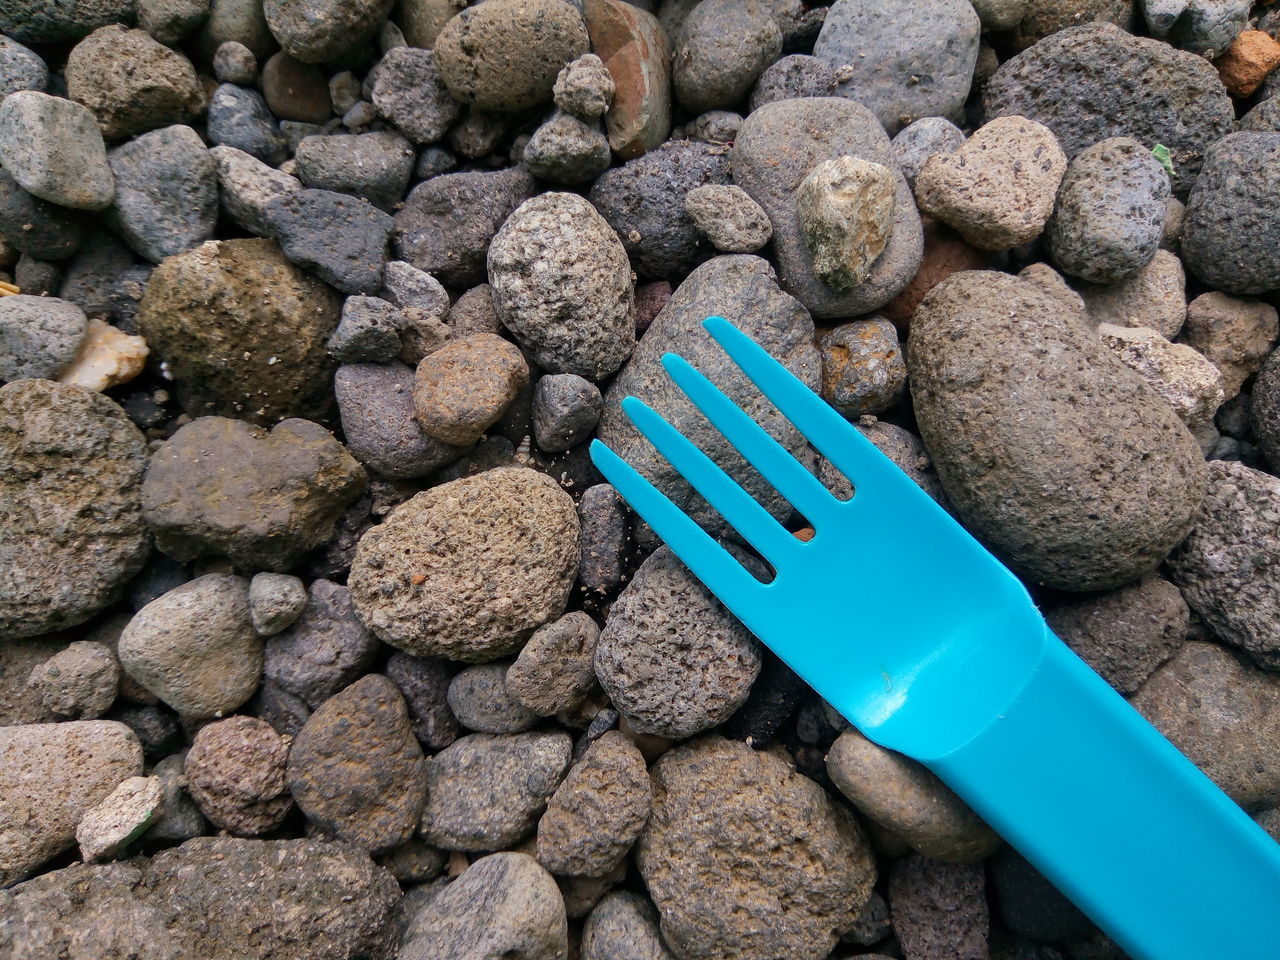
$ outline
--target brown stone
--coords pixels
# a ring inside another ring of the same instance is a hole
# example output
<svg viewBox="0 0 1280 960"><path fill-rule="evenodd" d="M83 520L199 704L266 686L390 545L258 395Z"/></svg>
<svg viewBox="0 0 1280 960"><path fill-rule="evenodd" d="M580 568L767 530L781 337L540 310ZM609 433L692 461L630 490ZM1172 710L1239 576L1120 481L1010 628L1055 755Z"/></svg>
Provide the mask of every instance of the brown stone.
<svg viewBox="0 0 1280 960"><path fill-rule="evenodd" d="M1260 87L1270 72L1280 65L1280 44L1267 33L1259 30L1245 30L1239 34L1224 53L1214 62L1224 85L1230 94L1236 97L1248 97Z"/></svg>
<svg viewBox="0 0 1280 960"><path fill-rule="evenodd" d="M993 256L970 245L947 225L928 217L922 217L924 240L923 259L914 277L901 292L882 309L881 313L906 333L917 306L929 291L952 274L961 271L992 267Z"/></svg>
<svg viewBox="0 0 1280 960"><path fill-rule="evenodd" d="M263 94L271 113L280 119L319 124L325 123L331 119L333 110L326 76L319 66L302 62L281 51L269 58L263 68L261 79Z"/></svg>
<svg viewBox="0 0 1280 960"><path fill-rule="evenodd" d="M266 721L246 716L236 716L202 727L183 761L188 790L202 812L215 826L239 836L261 835L278 827L293 807L293 800L286 786L285 767L289 749L289 739L281 737Z"/></svg>
<svg viewBox="0 0 1280 960"><path fill-rule="evenodd" d="M665 140L671 124L671 88L669 43L664 30L654 16L630 4L614 0L584 0L583 9L592 49L602 60L616 84L616 92L605 119L610 147L625 161L655 148Z"/></svg>
<svg viewBox="0 0 1280 960"><path fill-rule="evenodd" d="M414 390L414 403L417 420L427 434L440 442L462 446L474 443L506 410L529 379L529 369L520 349L496 334L477 333L455 339L424 358L418 365Z"/></svg>

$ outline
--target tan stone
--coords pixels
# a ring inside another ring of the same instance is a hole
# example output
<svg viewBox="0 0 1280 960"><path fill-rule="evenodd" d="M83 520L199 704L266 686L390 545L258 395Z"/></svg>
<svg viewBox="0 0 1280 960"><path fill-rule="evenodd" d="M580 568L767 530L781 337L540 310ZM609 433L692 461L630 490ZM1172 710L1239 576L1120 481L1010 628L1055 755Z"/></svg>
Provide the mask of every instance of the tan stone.
<svg viewBox="0 0 1280 960"><path fill-rule="evenodd" d="M1258 370L1280 334L1280 319L1275 308L1260 300L1246 297L1237 297L1215 291L1198 296L1188 305L1185 325L1179 338L1211 360L1223 374L1224 402L1237 395L1247 377Z"/></svg>
<svg viewBox="0 0 1280 960"><path fill-rule="evenodd" d="M838 290L849 290L865 281L875 260L883 251L892 232L896 185L894 173L883 165L847 155L818 163L797 188L796 200L800 225L817 276L827 285Z"/></svg>
<svg viewBox="0 0 1280 960"><path fill-rule="evenodd" d="M1103 343L1127 366L1144 378L1190 428L1210 422L1224 398L1223 375L1213 363L1190 346L1171 343L1154 330L1142 327L1127 327L1103 323L1096 330Z"/></svg>
<svg viewBox="0 0 1280 960"><path fill-rule="evenodd" d="M85 812L76 829L76 840L80 847L82 859L87 862L112 858L124 851L132 842L140 838L158 817L163 806L164 796L161 778L135 776L122 781L107 797Z"/></svg>
<svg viewBox="0 0 1280 960"><path fill-rule="evenodd" d="M128 334L96 317L89 319L85 336L72 363L58 377L59 382L84 387L91 390L101 391L129 382L142 372L150 351L145 338Z"/></svg>

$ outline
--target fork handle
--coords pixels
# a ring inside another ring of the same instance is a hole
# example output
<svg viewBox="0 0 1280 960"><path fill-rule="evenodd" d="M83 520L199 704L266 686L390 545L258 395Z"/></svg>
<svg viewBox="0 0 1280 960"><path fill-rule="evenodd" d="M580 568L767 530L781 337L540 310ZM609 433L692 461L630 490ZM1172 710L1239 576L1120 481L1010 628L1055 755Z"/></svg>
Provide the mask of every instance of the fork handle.
<svg viewBox="0 0 1280 960"><path fill-rule="evenodd" d="M1049 633L1041 663L1019 696L985 729L960 748L925 763L1136 960L1200 960L1211 956L1243 960L1274 960L1280 956L1280 846L1058 638Z"/></svg>

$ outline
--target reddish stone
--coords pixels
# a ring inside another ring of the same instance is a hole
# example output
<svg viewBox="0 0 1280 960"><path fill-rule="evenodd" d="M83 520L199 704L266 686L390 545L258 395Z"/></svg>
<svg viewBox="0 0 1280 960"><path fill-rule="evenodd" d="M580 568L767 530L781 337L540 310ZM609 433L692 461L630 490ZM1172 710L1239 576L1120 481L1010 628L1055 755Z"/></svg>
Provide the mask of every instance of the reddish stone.
<svg viewBox="0 0 1280 960"><path fill-rule="evenodd" d="M583 11L593 51L601 58L616 84L616 92L605 120L610 147L622 159L632 159L661 144L666 138L671 126L671 89L669 43L662 27L654 16L621 0L585 0Z"/></svg>
<svg viewBox="0 0 1280 960"><path fill-rule="evenodd" d="M1215 63L1225 87L1232 96L1247 97L1259 88L1270 72L1280 64L1280 44L1267 33L1256 30L1247 30L1240 33L1221 57Z"/></svg>
<svg viewBox="0 0 1280 960"><path fill-rule="evenodd" d="M987 269L993 265L993 256L966 243L958 234L941 222L926 216L922 217L924 241L923 259L914 277L901 292L879 312L890 320L903 332L907 330L917 306L930 290L953 273L966 270Z"/></svg>

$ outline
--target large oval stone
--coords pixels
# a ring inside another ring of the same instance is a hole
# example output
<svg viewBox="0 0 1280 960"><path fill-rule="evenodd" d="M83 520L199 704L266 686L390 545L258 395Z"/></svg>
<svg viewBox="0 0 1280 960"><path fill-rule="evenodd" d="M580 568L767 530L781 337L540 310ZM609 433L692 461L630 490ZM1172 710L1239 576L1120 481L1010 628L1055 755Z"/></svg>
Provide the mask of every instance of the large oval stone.
<svg viewBox="0 0 1280 960"><path fill-rule="evenodd" d="M1121 585L1150 572L1187 533L1206 489L1205 467L1198 445L1168 405L1139 377L1112 356L1067 307L1016 277L996 272L968 271L953 275L925 296L912 322L908 364L919 428L947 493L964 525L1024 577L1063 590L1099 590Z"/></svg>

